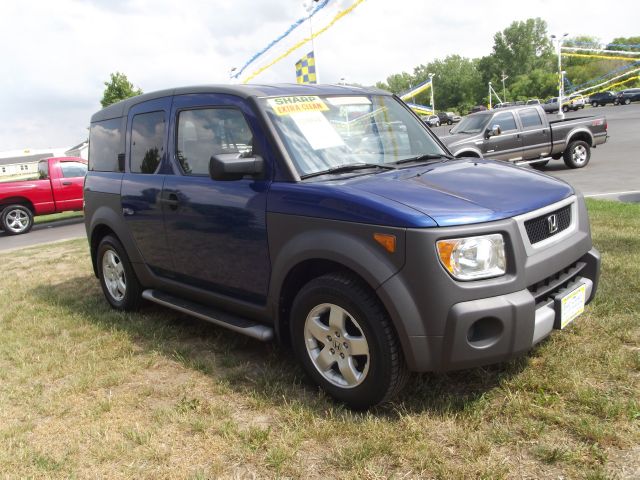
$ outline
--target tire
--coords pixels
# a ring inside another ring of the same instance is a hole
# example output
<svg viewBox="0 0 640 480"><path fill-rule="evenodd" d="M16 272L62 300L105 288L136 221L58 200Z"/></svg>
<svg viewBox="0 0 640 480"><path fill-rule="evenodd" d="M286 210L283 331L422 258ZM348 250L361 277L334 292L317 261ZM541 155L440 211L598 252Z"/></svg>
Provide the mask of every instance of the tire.
<svg viewBox="0 0 640 480"><path fill-rule="evenodd" d="M97 250L97 265L98 275L105 298L114 309L125 311L134 311L138 309L141 303L142 288L136 276L124 247L115 237L108 235L101 240Z"/></svg>
<svg viewBox="0 0 640 480"><path fill-rule="evenodd" d="M450 120L448 120L447 123L447 125L451 125L454 123Z"/></svg>
<svg viewBox="0 0 640 480"><path fill-rule="evenodd" d="M304 286L297 295L292 305L290 326L293 349L308 375L331 396L354 410L362 410L387 401L397 395L404 386L408 378L408 372L399 342L387 314L373 292L357 278L338 273L333 273L316 278Z"/></svg>
<svg viewBox="0 0 640 480"><path fill-rule="evenodd" d="M632 101L628 98L626 98L623 103L626 105L629 105L631 102Z"/></svg>
<svg viewBox="0 0 640 480"><path fill-rule="evenodd" d="M614 99L613 105L617 106L618 105L620 104L619 100L617 98L615 101Z"/></svg>
<svg viewBox="0 0 640 480"><path fill-rule="evenodd" d="M547 160L543 162L539 162L531 164L532 168L536 169L537 170L544 170L548 164L549 162L549 160Z"/></svg>
<svg viewBox="0 0 640 480"><path fill-rule="evenodd" d="M440 127L440 122L436 122L436 127Z"/></svg>
<svg viewBox="0 0 640 480"><path fill-rule="evenodd" d="M562 107L562 111L565 113L569 111L568 105L567 107L566 105Z"/></svg>
<svg viewBox="0 0 640 480"><path fill-rule="evenodd" d="M16 235L28 233L32 228L34 223L33 213L28 207L18 204L14 204L6 207L2 210L1 219L2 227L7 235Z"/></svg>
<svg viewBox="0 0 640 480"><path fill-rule="evenodd" d="M583 168L589 163L590 157L590 148L589 144L581 140L577 140L571 142L563 155L566 166L572 169Z"/></svg>
<svg viewBox="0 0 640 480"><path fill-rule="evenodd" d="M596 101L592 101L591 104L593 108L596 108L598 106L598 102Z"/></svg>

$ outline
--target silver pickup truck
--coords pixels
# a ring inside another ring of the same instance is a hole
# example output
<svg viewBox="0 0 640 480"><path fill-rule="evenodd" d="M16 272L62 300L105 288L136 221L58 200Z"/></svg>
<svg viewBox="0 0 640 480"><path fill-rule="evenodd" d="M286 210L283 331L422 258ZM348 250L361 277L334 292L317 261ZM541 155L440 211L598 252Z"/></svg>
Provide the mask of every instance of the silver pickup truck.
<svg viewBox="0 0 640 480"><path fill-rule="evenodd" d="M607 141L607 122L605 116L590 116L548 121L544 110L538 104L517 107L475 113L466 117L455 127L450 130L450 135L439 138L455 157L477 157L508 161L519 164L527 163L536 168L544 168L550 160L563 158L568 168L581 168L586 166L590 159L591 149Z"/></svg>

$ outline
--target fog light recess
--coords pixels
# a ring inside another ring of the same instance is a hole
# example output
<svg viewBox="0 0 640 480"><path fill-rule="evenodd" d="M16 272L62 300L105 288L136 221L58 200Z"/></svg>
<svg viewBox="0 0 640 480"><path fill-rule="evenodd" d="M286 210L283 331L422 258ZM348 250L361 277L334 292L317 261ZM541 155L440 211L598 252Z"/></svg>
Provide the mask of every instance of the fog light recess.
<svg viewBox="0 0 640 480"><path fill-rule="evenodd" d="M503 322L494 317L484 317L474 322L469 328L467 335L468 342L472 347L481 349L489 347L497 343L501 336L503 331Z"/></svg>

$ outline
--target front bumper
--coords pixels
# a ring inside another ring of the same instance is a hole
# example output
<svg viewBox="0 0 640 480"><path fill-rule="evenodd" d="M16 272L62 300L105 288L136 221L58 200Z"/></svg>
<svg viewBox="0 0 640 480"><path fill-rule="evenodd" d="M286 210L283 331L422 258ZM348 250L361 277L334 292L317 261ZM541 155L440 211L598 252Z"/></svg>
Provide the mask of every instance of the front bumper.
<svg viewBox="0 0 640 480"><path fill-rule="evenodd" d="M600 267L600 254L592 246L586 209L583 198L574 198L572 205L575 221L562 237L533 245L523 240L523 222L517 218L487 224L407 232L406 266L377 290L396 327L409 368L414 371L442 371L474 367L504 361L524 353L550 334L559 319L554 299L584 283L586 289L585 304L592 300L597 289ZM507 274L497 278L470 282L456 282L446 273L435 257L433 246L439 238L455 238L466 235L479 235L501 232L507 241Z"/></svg>

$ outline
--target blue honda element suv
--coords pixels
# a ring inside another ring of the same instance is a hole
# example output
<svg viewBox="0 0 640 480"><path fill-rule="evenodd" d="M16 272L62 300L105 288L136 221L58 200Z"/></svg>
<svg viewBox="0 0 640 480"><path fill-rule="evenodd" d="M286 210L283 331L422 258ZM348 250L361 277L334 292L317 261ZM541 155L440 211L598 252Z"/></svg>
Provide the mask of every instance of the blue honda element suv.
<svg viewBox="0 0 640 480"><path fill-rule="evenodd" d="M84 189L86 226L94 270L108 302L117 310L135 310L145 299L263 341L276 340L290 344L309 376L333 397L357 410L391 399L404 385L410 372L443 371L500 362L526 352L556 329L563 329L576 319L596 294L601 258L592 245L584 199L566 183L532 170L477 158L453 159L445 147L401 100L385 91L343 86L277 85L183 87L142 95L111 105L91 117L89 167Z"/></svg>

